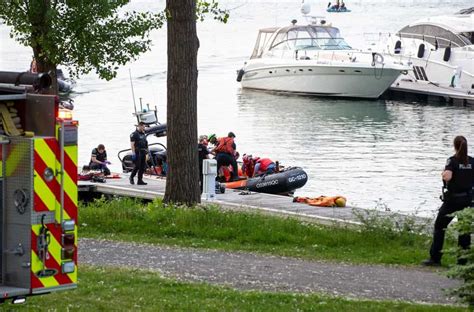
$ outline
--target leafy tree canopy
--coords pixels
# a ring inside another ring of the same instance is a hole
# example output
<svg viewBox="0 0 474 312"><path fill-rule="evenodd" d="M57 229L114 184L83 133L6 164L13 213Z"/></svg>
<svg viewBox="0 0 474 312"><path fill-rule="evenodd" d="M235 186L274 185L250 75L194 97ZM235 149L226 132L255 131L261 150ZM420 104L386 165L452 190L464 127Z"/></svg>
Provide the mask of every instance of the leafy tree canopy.
<svg viewBox="0 0 474 312"><path fill-rule="evenodd" d="M10 36L22 44L33 48L34 55L42 70L48 70L60 64L69 68L72 76L77 76L94 71L103 79L109 80L115 77L119 67L134 59L151 48L152 41L148 38L151 31L161 27L167 18L172 18L164 11L158 13L130 11L122 8L131 1L124 0L0 0L0 19L12 28ZM218 2L213 1L199 1L196 10L196 19L203 20L205 15L209 14L214 15L214 19L227 22L228 12L219 9Z"/></svg>

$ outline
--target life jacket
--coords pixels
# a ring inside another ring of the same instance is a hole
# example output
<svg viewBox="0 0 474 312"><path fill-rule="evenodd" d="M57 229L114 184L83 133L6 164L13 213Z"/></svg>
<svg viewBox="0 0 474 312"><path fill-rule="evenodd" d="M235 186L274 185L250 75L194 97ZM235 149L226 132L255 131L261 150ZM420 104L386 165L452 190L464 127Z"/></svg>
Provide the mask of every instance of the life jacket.
<svg viewBox="0 0 474 312"><path fill-rule="evenodd" d="M259 171L262 172L268 171L267 170L269 165L273 163L273 161L271 159L267 158L261 158L256 161L256 163L260 163Z"/></svg>
<svg viewBox="0 0 474 312"><path fill-rule="evenodd" d="M255 163L253 159L251 157L250 159L244 156L243 161L242 170L244 174L248 177L251 177L253 173Z"/></svg>
<svg viewBox="0 0 474 312"><path fill-rule="evenodd" d="M322 196L314 198L304 197L294 197L293 202L303 203L307 203L307 204L312 206L331 207L338 207L336 206L344 207L346 202L346 198L342 196ZM338 201L339 198L343 201ZM337 200L338 202L336 203ZM340 205L337 204L339 203Z"/></svg>
<svg viewBox="0 0 474 312"><path fill-rule="evenodd" d="M218 138L218 144L214 151L217 153L225 153L233 155L235 151L233 147L234 142L233 138L229 137L221 137L223 138Z"/></svg>
<svg viewBox="0 0 474 312"><path fill-rule="evenodd" d="M232 166L228 165L230 166L221 166L218 173L218 177L224 178L222 179L226 182L228 182L231 180L232 174L232 170L233 172ZM244 174L241 167L238 167L238 175L241 176Z"/></svg>

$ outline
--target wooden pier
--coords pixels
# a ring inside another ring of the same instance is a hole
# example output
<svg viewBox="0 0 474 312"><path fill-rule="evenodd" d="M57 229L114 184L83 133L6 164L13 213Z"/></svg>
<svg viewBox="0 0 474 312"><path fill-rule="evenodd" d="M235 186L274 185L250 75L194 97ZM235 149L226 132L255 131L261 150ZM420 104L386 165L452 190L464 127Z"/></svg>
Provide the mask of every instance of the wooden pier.
<svg viewBox="0 0 474 312"><path fill-rule="evenodd" d="M338 208L316 207L300 203L294 203L292 197L226 189L225 194L216 194L216 198L210 201L202 200L203 204L216 204L226 209L245 211L256 211L264 213L295 217L306 221L327 224L341 223L351 225L358 225L361 223L355 215L359 213L367 213L366 209L351 207ZM149 176L143 178L149 185L130 185L128 175L124 174L120 179L108 179L106 183L97 183L86 181L79 181L79 188L80 196L85 197L96 196L102 194L113 196L130 197L152 200L158 198L163 197L165 192L165 179ZM389 216L390 212L379 212L383 215Z"/></svg>
<svg viewBox="0 0 474 312"><path fill-rule="evenodd" d="M474 90L470 90L437 85L429 82L409 81L401 80L394 83L384 95L383 97L389 99L420 100L430 102L446 103L458 106L467 106L474 107Z"/></svg>

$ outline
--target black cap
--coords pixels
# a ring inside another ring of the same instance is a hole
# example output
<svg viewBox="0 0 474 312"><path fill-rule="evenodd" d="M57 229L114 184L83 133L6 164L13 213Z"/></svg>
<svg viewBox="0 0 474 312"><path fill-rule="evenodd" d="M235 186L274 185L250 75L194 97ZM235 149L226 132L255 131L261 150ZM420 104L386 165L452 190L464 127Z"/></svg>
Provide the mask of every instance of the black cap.
<svg viewBox="0 0 474 312"><path fill-rule="evenodd" d="M229 132L228 135L228 137L232 137L235 138L236 137L234 133L233 132Z"/></svg>

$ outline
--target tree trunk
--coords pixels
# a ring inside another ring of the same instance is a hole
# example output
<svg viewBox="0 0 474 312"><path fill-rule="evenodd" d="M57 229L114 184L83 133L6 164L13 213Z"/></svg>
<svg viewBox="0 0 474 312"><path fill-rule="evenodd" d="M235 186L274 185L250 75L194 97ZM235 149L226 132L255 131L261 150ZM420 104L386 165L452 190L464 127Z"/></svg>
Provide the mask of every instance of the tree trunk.
<svg viewBox="0 0 474 312"><path fill-rule="evenodd" d="M42 48L39 46L35 46L37 47L33 48L34 56L37 66L37 72L42 73L47 73L51 76L52 82L51 86L49 89L43 90L44 93L57 95L58 93L58 86L56 70L57 69L55 64L53 64L47 60L43 59L40 55L42 54L38 51Z"/></svg>
<svg viewBox="0 0 474 312"><path fill-rule="evenodd" d="M51 0L44 0L42 1L37 1L30 3L31 6L29 14L30 22L32 26L32 40L31 45L33 49L34 60L36 61L37 68L37 72L49 73L52 79L52 83L51 88L47 90L42 90L50 94L58 94L58 87L56 69L56 65L47 58L47 52L45 50L41 39L47 37L49 32L51 31L49 16L51 8Z"/></svg>
<svg viewBox="0 0 474 312"><path fill-rule="evenodd" d="M198 165L197 136L197 55L199 44L196 28L196 0L167 0L166 5L169 16L167 24L168 48L167 95L167 147L168 169L164 201L192 205L200 202L199 174Z"/></svg>

